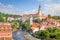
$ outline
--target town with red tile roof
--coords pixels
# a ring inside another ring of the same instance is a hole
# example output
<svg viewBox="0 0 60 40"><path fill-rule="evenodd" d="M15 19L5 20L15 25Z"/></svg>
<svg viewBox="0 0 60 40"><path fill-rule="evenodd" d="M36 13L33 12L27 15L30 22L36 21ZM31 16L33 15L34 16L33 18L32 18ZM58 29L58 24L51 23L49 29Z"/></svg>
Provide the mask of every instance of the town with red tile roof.
<svg viewBox="0 0 60 40"><path fill-rule="evenodd" d="M46 15L42 13L42 10L40 5L39 4L38 12L35 14L24 14L23 17L23 21L25 21L29 19L30 16L30 21L31 29L34 33L35 32L39 30L45 30L49 28L49 27L54 28L60 28L60 20L57 20L53 18L50 18ZM39 19L43 21L41 23L37 23L32 20L37 20L35 19Z"/></svg>
<svg viewBox="0 0 60 40"><path fill-rule="evenodd" d="M16 38L16 35L18 35L19 34L20 35L20 33L17 34L17 31L19 32L19 31L26 31L25 33L28 32L28 36L26 36L27 34L24 35L25 38L24 39L27 38L29 36L30 39L30 36L33 37L32 35L36 36L33 34L37 32L38 33L39 30L41 32L42 31L48 30L49 28L53 28L54 29L54 28L58 28L58 29L60 28L60 19L55 19L55 18L51 17L51 14L50 17L48 15L46 15L43 12L41 8L41 5L40 4L37 13L34 14L30 14L28 13L27 14L26 13L21 16L20 15L11 15L11 14L5 14L3 15L3 13L0 13L1 19L0 20L1 22L0 22L0 31L1 33L0 33L0 40L14 40ZM36 38L34 38L32 40L34 39L35 40L35 39L37 40ZM16 34L15 33L16 32ZM2 15L2 16L1 16ZM19 30L19 31L18 31ZM40 34L40 33L39 33ZM14 35L13 35L14 34ZM45 34L44 34L45 35ZM30 35L30 36L29 36ZM19 36L20 37L20 36ZM15 38L14 38L15 37Z"/></svg>

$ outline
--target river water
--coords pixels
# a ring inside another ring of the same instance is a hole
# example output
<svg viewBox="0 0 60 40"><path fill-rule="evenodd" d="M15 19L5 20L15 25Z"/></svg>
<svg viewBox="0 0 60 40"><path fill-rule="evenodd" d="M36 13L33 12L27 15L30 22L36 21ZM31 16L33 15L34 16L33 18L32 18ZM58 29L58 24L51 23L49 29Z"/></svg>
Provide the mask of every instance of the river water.
<svg viewBox="0 0 60 40"><path fill-rule="evenodd" d="M12 36L14 40L25 40L24 36L23 35L24 32L22 31L16 31L18 32L14 32Z"/></svg>

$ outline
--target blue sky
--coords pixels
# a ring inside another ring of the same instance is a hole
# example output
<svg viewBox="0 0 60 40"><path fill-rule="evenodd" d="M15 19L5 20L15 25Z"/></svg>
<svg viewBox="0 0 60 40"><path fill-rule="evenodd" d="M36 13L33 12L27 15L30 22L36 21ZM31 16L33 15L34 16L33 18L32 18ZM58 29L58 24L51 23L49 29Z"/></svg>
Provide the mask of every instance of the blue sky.
<svg viewBox="0 0 60 40"><path fill-rule="evenodd" d="M41 5L43 13L46 14L57 15L55 14L60 15L60 0L0 0L0 11L6 13L17 14L21 14L19 15L26 13L26 12L29 13L35 13L38 9L39 3Z"/></svg>
<svg viewBox="0 0 60 40"><path fill-rule="evenodd" d="M36 0L0 0L0 2L6 5L11 5L22 10L27 11L31 10L35 8L35 9L38 8L39 2Z"/></svg>

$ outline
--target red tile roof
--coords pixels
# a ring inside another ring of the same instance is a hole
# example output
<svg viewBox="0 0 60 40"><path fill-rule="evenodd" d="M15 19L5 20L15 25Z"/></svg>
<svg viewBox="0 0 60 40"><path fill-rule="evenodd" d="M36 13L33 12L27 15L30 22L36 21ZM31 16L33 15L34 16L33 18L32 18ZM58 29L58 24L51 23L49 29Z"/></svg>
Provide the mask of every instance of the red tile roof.
<svg viewBox="0 0 60 40"><path fill-rule="evenodd" d="M56 20L56 21L60 23L60 20Z"/></svg>
<svg viewBox="0 0 60 40"><path fill-rule="evenodd" d="M48 26L53 28L54 26L55 28L55 25L50 23L48 23Z"/></svg>
<svg viewBox="0 0 60 40"><path fill-rule="evenodd" d="M28 16L32 15L34 17L40 16L37 14L25 14L22 16Z"/></svg>
<svg viewBox="0 0 60 40"><path fill-rule="evenodd" d="M33 22L31 28L32 29L41 27L40 26L40 24L38 23Z"/></svg>

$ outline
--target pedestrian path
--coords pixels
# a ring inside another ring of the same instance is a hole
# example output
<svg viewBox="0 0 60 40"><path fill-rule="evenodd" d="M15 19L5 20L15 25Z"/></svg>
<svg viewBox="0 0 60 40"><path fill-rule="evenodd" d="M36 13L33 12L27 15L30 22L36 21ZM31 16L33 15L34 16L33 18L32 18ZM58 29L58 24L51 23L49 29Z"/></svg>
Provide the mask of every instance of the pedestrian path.
<svg viewBox="0 0 60 40"><path fill-rule="evenodd" d="M24 33L24 38L25 36L26 40L40 40L42 39L38 39L34 37L28 33Z"/></svg>

